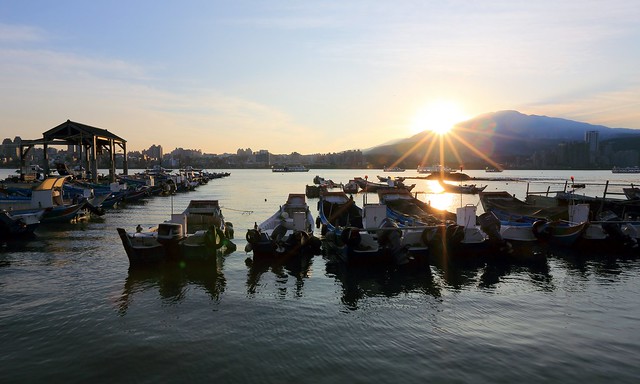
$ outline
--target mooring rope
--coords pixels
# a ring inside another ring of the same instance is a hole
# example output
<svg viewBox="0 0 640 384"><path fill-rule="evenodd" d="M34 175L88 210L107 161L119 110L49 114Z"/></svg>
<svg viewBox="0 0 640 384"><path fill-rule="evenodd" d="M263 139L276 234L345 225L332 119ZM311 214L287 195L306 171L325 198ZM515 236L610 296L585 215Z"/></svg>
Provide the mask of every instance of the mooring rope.
<svg viewBox="0 0 640 384"><path fill-rule="evenodd" d="M245 210L235 209L227 207L221 206L221 208L225 208L224 209L233 211L240 212L243 214L251 215L254 211L249 210Z"/></svg>

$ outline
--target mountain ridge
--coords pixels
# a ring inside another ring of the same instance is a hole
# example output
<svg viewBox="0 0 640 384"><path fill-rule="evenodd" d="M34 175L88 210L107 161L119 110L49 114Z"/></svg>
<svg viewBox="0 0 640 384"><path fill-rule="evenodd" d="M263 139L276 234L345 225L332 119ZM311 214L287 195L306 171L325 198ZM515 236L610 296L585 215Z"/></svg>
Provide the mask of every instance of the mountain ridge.
<svg viewBox="0 0 640 384"><path fill-rule="evenodd" d="M589 131L598 131L598 142L627 138L640 138L640 129L624 128L614 128L561 118L537 115L527 115L514 110L503 110L483 114L471 119L458 123L445 138L450 150L445 155L445 160L456 158L463 161L474 161L490 159L495 162L505 161L509 158L530 156L537 152L557 147L560 143L585 142L585 133ZM427 162L441 162L439 156L434 156L438 146L432 142L437 138L431 131L423 131L412 136L395 142L382 144L362 151L370 159L375 158L375 163L391 164L401 159L406 163L423 164Z"/></svg>

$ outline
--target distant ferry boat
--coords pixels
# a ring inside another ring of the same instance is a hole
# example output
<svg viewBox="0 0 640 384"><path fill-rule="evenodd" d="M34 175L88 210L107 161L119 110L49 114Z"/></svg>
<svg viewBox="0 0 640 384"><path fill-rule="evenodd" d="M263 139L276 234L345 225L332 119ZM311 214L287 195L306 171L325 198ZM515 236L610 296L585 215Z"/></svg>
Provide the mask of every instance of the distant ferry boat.
<svg viewBox="0 0 640 384"><path fill-rule="evenodd" d="M452 172L452 168L446 167L442 165L436 164L437 165L427 166L418 166L417 168L417 172L420 173L439 173L441 172L448 173Z"/></svg>
<svg viewBox="0 0 640 384"><path fill-rule="evenodd" d="M504 170L496 168L486 167L485 170L485 172L501 172Z"/></svg>
<svg viewBox="0 0 640 384"><path fill-rule="evenodd" d="M404 172L405 170L404 168L396 167L384 167L383 171L386 172Z"/></svg>
<svg viewBox="0 0 640 384"><path fill-rule="evenodd" d="M640 173L640 167L636 166L634 167L613 167L612 172L613 173Z"/></svg>
<svg viewBox="0 0 640 384"><path fill-rule="evenodd" d="M292 166L273 166L272 171L273 172L307 172L310 170L302 165L294 165Z"/></svg>

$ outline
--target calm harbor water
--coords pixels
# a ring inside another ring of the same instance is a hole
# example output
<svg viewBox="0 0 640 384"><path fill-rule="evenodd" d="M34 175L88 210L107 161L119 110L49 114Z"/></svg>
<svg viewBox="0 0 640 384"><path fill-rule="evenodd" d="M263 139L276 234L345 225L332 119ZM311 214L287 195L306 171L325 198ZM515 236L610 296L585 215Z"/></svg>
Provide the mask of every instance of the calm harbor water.
<svg viewBox="0 0 640 384"><path fill-rule="evenodd" d="M38 228L35 239L0 246L0 377L3 383L52 382L101 382L342 383L476 383L489 382L636 383L640 375L640 259L574 251L549 255L546 265L458 268L435 265L417 271L347 270L320 255L297 265L258 265L250 262L251 255L244 252L246 230L271 215L290 193L302 193L316 174L343 183L357 175L375 180L377 175L418 176L414 170L395 175L377 170L312 170L307 173L273 173L268 170L231 170L231 177L211 181L196 191L111 210L104 216L85 223ZM133 230L137 224L150 227L183 210L191 199L219 199L226 219L234 224L237 252L219 257L217 265L132 271L115 228ZM471 176L492 179L475 181L491 190L506 190L521 198L530 190L560 189L572 175L577 183L592 183L581 194L602 196L605 183L640 183L640 175L615 175L608 171L507 171L497 174L465 170ZM421 198L450 211L464 204L478 204L478 196L442 194L436 182L418 180L415 190ZM308 199L315 215L317 199ZM3 179L14 170L0 170ZM377 201L376 195L368 194L369 202Z"/></svg>

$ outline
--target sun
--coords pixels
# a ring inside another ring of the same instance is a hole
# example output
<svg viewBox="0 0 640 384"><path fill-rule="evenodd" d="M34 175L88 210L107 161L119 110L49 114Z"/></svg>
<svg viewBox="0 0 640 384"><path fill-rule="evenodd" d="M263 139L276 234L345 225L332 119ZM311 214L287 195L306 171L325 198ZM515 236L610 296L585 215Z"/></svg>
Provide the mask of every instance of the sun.
<svg viewBox="0 0 640 384"><path fill-rule="evenodd" d="M447 133L458 123L467 120L467 116L459 105L453 101L443 100L429 102L417 112L411 123L411 132L416 133L426 131L430 131L437 134L443 135Z"/></svg>

